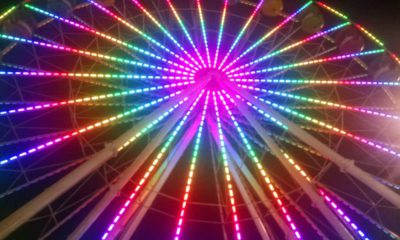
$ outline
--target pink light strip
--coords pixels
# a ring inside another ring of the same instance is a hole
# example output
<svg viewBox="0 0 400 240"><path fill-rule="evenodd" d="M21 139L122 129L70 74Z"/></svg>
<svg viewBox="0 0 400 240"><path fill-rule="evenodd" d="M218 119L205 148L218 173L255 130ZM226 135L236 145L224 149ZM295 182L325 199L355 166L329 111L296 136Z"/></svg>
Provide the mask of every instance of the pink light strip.
<svg viewBox="0 0 400 240"><path fill-rule="evenodd" d="M113 116L101 121L99 121L90 125L85 126L70 132L60 137L51 140L45 143L41 144L12 156L7 158L0 161L0 166L20 158L25 157L33 153L46 148L54 145L76 136L92 130L96 128L103 127L103 126L122 118L130 115L136 112L150 107L182 93L182 91L178 91L167 96L154 100L149 103L144 104L120 114Z"/></svg>
<svg viewBox="0 0 400 240"><path fill-rule="evenodd" d="M229 169L228 165L227 156L224 139L224 137L221 124L219 110L215 92L213 90L212 95L213 93L213 99L216 115L218 130L218 137L219 135L221 153L224 164L225 177L228 187L229 196L230 200L230 204L232 212L235 234L235 239L237 240L241 240L240 226L239 223L237 211L234 194L233 187L231 182L231 178Z"/></svg>
<svg viewBox="0 0 400 240"><path fill-rule="evenodd" d="M201 116L201 120L197 135L194 149L190 166L190 170L187 178L186 185L180 212L176 230L175 232L175 236L174 240L179 240L181 235L183 222L184 220L184 215L186 210L187 204L188 201L194 174L195 170L196 163L198 156L198 152L200 144L202 132L208 104L209 100L209 90L207 93L205 102L203 110Z"/></svg>
<svg viewBox="0 0 400 240"><path fill-rule="evenodd" d="M224 4L221 18L219 30L217 44L216 53L215 51L214 62L213 66L215 69L218 61L219 52L222 38L223 30L224 32L225 21L227 9L228 4L228 0L224 0Z"/></svg>
<svg viewBox="0 0 400 240"><path fill-rule="evenodd" d="M295 235L297 239L301 239L301 236L298 230L289 213L283 203L278 193L271 180L268 176L265 170L261 164L250 144L235 118L228 105L220 92L218 92L220 98L234 125L247 149L248 154L256 165L258 169L274 198L283 214L285 218ZM234 100L229 94L224 91L225 96L230 100L232 104L236 104Z"/></svg>
<svg viewBox="0 0 400 240"><path fill-rule="evenodd" d="M64 106L80 103L90 102L107 99L116 97L120 97L124 96L153 91L178 87L196 83L193 81L186 81L184 82L174 83L161 86L149 87L137 89L133 89L125 91L111 93L107 94L97 95L74 99L48 103L43 104L39 104L31 106L8 110L0 112L0 116L3 115L7 115L11 114L27 112L37 110L41 110L55 107Z"/></svg>
<svg viewBox="0 0 400 240"><path fill-rule="evenodd" d="M259 92L262 92L279 96L283 97L302 101L309 102L316 104L332 107L339 109L357 112L359 112L371 115L383 117L392 119L399 120L400 118L399 116L389 114L373 111L366 109L358 107L354 107L337 103L333 102L316 99L315 98L305 97L304 96L287 93L266 89L239 84L236 86L246 89Z"/></svg>

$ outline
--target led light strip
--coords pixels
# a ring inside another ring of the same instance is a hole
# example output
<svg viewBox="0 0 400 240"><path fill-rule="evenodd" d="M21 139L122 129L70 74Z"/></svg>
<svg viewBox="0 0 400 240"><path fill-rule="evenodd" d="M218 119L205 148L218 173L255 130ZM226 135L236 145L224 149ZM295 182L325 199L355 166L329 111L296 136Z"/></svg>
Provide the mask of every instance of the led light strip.
<svg viewBox="0 0 400 240"><path fill-rule="evenodd" d="M118 211L117 215L114 217L112 223L108 227L106 231L102 236L102 240L106 239L119 221L129 206L132 202L138 192L144 185L144 184L161 159L169 148L171 144L181 129L202 96L204 92L204 89L198 96L195 101L185 115L166 142L163 147L154 160L143 176L134 190L130 195L128 199L124 204L122 208Z"/></svg>
<svg viewBox="0 0 400 240"><path fill-rule="evenodd" d="M12 6L12 7L8 9L3 13L0 15L0 21L2 20L12 12L16 9L16 6Z"/></svg>
<svg viewBox="0 0 400 240"><path fill-rule="evenodd" d="M131 115L136 112L150 107L182 93L182 91L178 91L162 98L157 99L145 104L139 106L130 110L126 111L122 113L97 122L75 130L71 132L42 144L36 146L27 150L0 161L0 166L10 162L20 158L25 157L33 153L51 146L58 143L62 142L73 137L103 126L122 118Z"/></svg>
<svg viewBox="0 0 400 240"><path fill-rule="evenodd" d="M179 49L183 51L188 58L195 63L196 66L191 65L194 69L198 70L199 68L195 67L200 65L179 43L170 33L166 28L162 26L160 22L155 18L136 0L131 0L145 15L149 17L158 28L175 44Z"/></svg>
<svg viewBox="0 0 400 240"><path fill-rule="evenodd" d="M177 54L170 49L166 47L159 42L157 41L153 38L140 30L131 24L107 9L98 3L92 0L87 0L91 3L96 7L110 16L123 24L127 27L129 28L140 35L144 38L175 57L181 61L188 65L191 65L188 61Z"/></svg>
<svg viewBox="0 0 400 240"><path fill-rule="evenodd" d="M330 57L313 60L300 62L296 63L267 68L265 69L258 70L239 73L232 74L227 76L231 78L236 77L250 75L269 72L278 71L293 68L305 66L322 63L340 60L351 58L358 57L375 54L382 53L386 50L382 49L376 49L378 50L374 50L361 52Z"/></svg>
<svg viewBox="0 0 400 240"><path fill-rule="evenodd" d="M264 2L264 0L260 0L245 24L242 28L238 35L234 41L230 48L223 59L218 68L218 70L221 70L225 62L228 58L231 53L245 32L247 28L250 24L260 8Z"/></svg>
<svg viewBox="0 0 400 240"><path fill-rule="evenodd" d="M384 113L373 111L367 109L345 105L337 103L321 100L313 98L306 97L299 95L270 90L261 88L244 85L239 84L236 86L246 89L259 92L262 92L279 96L292 99L308 102L321 105L332 107L344 110L354 111L355 112L359 112L371 115L383 117L397 120L400 119L400 117L398 116Z"/></svg>
<svg viewBox="0 0 400 240"><path fill-rule="evenodd" d="M29 4L24 4L24 6L36 12L40 13L58 20L65 23L96 35L118 44L145 55L156 59L165 62L169 64L191 72L193 72L193 70L192 69L173 62L166 59L157 55L137 47L128 43L115 38L111 36L98 31L92 28L83 25L73 21L61 17L38 8L33 6ZM193 64L188 66L193 67Z"/></svg>
<svg viewBox="0 0 400 240"><path fill-rule="evenodd" d="M232 82L251 83L266 83L289 84L297 84L330 85L353 85L358 86L356 85L367 86L400 86L400 82L388 81L370 81L354 80L356 81L348 80L316 80L294 79L261 79L253 78L255 79L243 78L234 78L229 80Z"/></svg>
<svg viewBox="0 0 400 240"><path fill-rule="evenodd" d="M28 76L51 77L72 77L81 78L79 77L88 78L92 78L115 79L141 79L162 80L193 80L195 77L181 76L169 76L147 75L128 74L108 73L87 73L61 72L39 71L0 71L0 76Z"/></svg>
<svg viewBox="0 0 400 240"><path fill-rule="evenodd" d="M343 210L339 208L337 204L331 200L331 199L321 188L318 189L320 195L322 196L327 203L327 205L337 212L337 215L345 221L345 223L349 225L353 231L361 237L361 239L368 240L370 239L366 237L366 236L363 231L361 231L353 221L345 214ZM282 151L283 152L285 157L289 162L301 175L307 179L307 181L311 183L311 179L310 178L300 166L286 153Z"/></svg>
<svg viewBox="0 0 400 240"><path fill-rule="evenodd" d="M0 38L23 43L29 44L36 45L41 47L50 48L62 51L74 53L81 55L86 56L107 60L123 64L127 64L145 68L153 69L158 70L185 75L193 75L193 73L184 72L182 71L168 68L149 64L130 60L129 59L112 56L88 51L74 48L62 45L54 44L38 41L12 36L4 34L0 34Z"/></svg>
<svg viewBox="0 0 400 240"><path fill-rule="evenodd" d="M309 116L290 109L283 106L264 99L259 97L254 97L257 99L273 107L288 113L295 116L299 118L313 123L317 125L331 130L342 135L350 138L367 145L373 147L377 149L393 155L397 157L400 157L400 153L386 147L380 145L368 139L352 134L341 129L335 127L322 121L316 119Z"/></svg>
<svg viewBox="0 0 400 240"><path fill-rule="evenodd" d="M363 33L367 36L373 41L382 47L384 47L384 43L379 39L363 27L360 25L356 23L353 23L353 25L357 28ZM316 3L323 8L340 17L347 20L348 18L348 17L338 11L327 5L319 1ZM391 52L386 49L386 50L391 57L400 65L400 58L395 54Z"/></svg>
<svg viewBox="0 0 400 240"><path fill-rule="evenodd" d="M203 65L204 68L207 67L202 57L192 39L185 25L175 8L171 2L171 0L167 0L167 2L172 11L180 26L184 33L191 45L194 50L195 50L196 54Z"/></svg>
<svg viewBox="0 0 400 240"><path fill-rule="evenodd" d="M215 69L218 61L219 52L222 38L222 36L224 29L226 15L228 3L228 0L224 0L224 4L221 18L220 25L218 33L218 37L216 51L215 53L213 66Z"/></svg>
<svg viewBox="0 0 400 240"><path fill-rule="evenodd" d="M203 39L206 51L206 54L208 63L208 67L211 67L211 60L208 46L208 42L206 33L204 17L203 16L202 9L201 5L200 0L196 0L197 5L198 13L200 19L200 23L202 31Z"/></svg>
<svg viewBox="0 0 400 240"><path fill-rule="evenodd" d="M232 113L223 96L218 92L220 99L225 107L225 108L231 119L238 133L246 147L249 156L256 165L259 171L267 185L273 196L284 216L289 225L293 231L297 239L301 239L301 236L296 226L287 210L282 201L271 180L268 176L265 170L261 164L255 153L244 134L238 123ZM234 105L235 102L225 91L225 95Z"/></svg>
<svg viewBox="0 0 400 240"><path fill-rule="evenodd" d="M213 99L216 115L217 125L218 129L218 133L220 144L221 153L224 165L225 177L228 187L229 196L230 200L230 204L233 215L233 219L235 234L235 239L237 240L241 240L240 226L239 224L236 204L235 200L233 187L231 181L230 171L229 170L227 156L224 139L224 135L223 135L219 112L218 105L215 92L213 90L212 95L213 93Z"/></svg>
<svg viewBox="0 0 400 240"><path fill-rule="evenodd" d="M80 98L49 103L33 105L33 106L26 107L8 110L0 112L0 116L2 115L6 115L31 111L38 110L46 109L54 107L71 105L78 103L90 102L107 99L116 97L120 97L134 94L143 93L160 90L172 88L179 87L195 83L195 81L186 81L184 82L174 83L161 86L148 87L144 88L137 89L133 89L125 91L117 92L106 94L90 96L84 98Z"/></svg>
<svg viewBox="0 0 400 240"><path fill-rule="evenodd" d="M197 133L196 140L190 165L190 170L187 178L186 185L180 212L175 234L174 240L179 240L181 235L183 222L184 220L184 215L186 210L187 204L188 201L194 174L195 170L196 162L198 157L198 153L201 140L202 133L204 122L206 116L207 108L209 100L209 92L208 90L206 97L203 110L201 116L201 120L199 128Z"/></svg>
<svg viewBox="0 0 400 240"><path fill-rule="evenodd" d="M335 31L344 27L350 25L350 22L345 22L347 23L344 23L326 30L318 33L299 41L289 45L285 47L268 54L260 58L259 58L241 66L228 71L228 73L232 73L250 66L256 64L257 64L270 58L280 54L296 47L304 44L319 37L324 36L329 33Z"/></svg>
<svg viewBox="0 0 400 240"><path fill-rule="evenodd" d="M310 5L312 4L312 1L308 1L308 2L291 15L290 16L285 18L285 20L278 24L278 25L268 32L242 53L235 59L223 69L223 71L227 71L230 67L247 54L262 43L276 32L282 28L287 23L300 13Z"/></svg>

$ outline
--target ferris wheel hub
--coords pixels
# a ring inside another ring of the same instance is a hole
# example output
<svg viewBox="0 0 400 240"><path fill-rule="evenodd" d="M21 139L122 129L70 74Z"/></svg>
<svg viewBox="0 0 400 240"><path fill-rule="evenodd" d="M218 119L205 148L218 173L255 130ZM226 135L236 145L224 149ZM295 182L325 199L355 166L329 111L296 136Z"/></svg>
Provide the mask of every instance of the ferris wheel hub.
<svg viewBox="0 0 400 240"><path fill-rule="evenodd" d="M229 79L225 73L221 70L219 70L215 68L204 68L206 69L201 69L197 71L194 77L197 82L206 81L207 83L206 87L204 87L208 90L212 90L216 91L224 89L223 88L223 83L225 83L229 82Z"/></svg>

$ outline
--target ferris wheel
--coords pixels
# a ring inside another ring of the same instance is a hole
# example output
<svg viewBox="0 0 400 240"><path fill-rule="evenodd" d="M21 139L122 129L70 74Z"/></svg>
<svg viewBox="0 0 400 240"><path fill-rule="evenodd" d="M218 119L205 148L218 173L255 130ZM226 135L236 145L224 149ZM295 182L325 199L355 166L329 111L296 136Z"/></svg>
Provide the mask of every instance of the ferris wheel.
<svg viewBox="0 0 400 240"><path fill-rule="evenodd" d="M24 1L0 14L0 150L0 239L312 239L399 239L400 197L400 59L385 47L384 43L365 28L323 1L239 0L208 1L158 0L33 0Z"/></svg>

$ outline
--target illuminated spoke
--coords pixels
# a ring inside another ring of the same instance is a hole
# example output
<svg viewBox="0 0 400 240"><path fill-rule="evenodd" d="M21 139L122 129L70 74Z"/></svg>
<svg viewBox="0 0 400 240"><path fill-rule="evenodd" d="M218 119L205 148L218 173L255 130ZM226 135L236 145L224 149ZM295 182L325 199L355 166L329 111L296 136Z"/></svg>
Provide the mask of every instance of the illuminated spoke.
<svg viewBox="0 0 400 240"><path fill-rule="evenodd" d="M208 63L208 67L211 67L211 59L209 50L208 45L207 35L206 32L206 28L201 5L200 0L195 1L197 2L198 13L200 20L201 27L203 39L206 51L207 59Z"/></svg>
<svg viewBox="0 0 400 240"><path fill-rule="evenodd" d="M149 87L137 89L132 89L130 90L117 92L98 95L89 96L82 98L67 100L62 101L31 105L31 106L13 109L2 111L0 111L0 115L7 115L11 114L28 112L38 110L42 110L51 108L71 105L85 103L92 103L98 101L119 97L129 96L130 95L146 93L154 91L162 90L179 87L185 86L190 84L194 84L194 81L187 81L183 82L168 84L160 86ZM111 104L116 104L114 103L108 103Z"/></svg>
<svg viewBox="0 0 400 240"><path fill-rule="evenodd" d="M223 69L221 68L225 65L224 64L233 50L239 42L246 30L261 7L264 2L264 0L260 0L250 16L243 27L242 28L229 49L225 56L221 62L218 67L218 69Z"/></svg>
<svg viewBox="0 0 400 240"><path fill-rule="evenodd" d="M221 17L219 30L218 33L218 37L216 51L215 53L213 67L216 68L217 66L216 67L218 60L220 47L222 39L222 37L224 30L226 15L228 3L229 0L224 0L224 4Z"/></svg>
<svg viewBox="0 0 400 240"><path fill-rule="evenodd" d="M295 68L301 67L318 64L334 61L338 61L351 58L359 57L363 56L377 54L382 53L385 51L382 49L377 49L379 50L374 50L355 53L336 56L306 61L290 64L273 67L263 69L259 70L249 71L228 75L230 78L235 77L251 75L253 75L270 72L278 71Z"/></svg>
<svg viewBox="0 0 400 240"><path fill-rule="evenodd" d="M98 31L92 28L83 25L73 21L61 17L33 6L29 4L25 4L24 6L34 11L48 16L58 20L62 22L77 28L90 33L108 40L121 46L125 47L129 49L147 56L175 66L184 69L188 71L193 71L193 70L187 67L173 62L162 57L161 57L157 54L152 53L140 48L128 43L115 38L111 36ZM188 66L193 67L193 64Z"/></svg>
<svg viewBox="0 0 400 240"><path fill-rule="evenodd" d="M262 57L259 58L241 66L228 71L228 73L232 73L250 66L254 65L278 55L282 53L304 44L319 37L324 36L329 33L333 32L342 28L351 24L347 22L337 26L318 33L299 41L289 45L280 49L267 54ZM230 65L229 65L224 69L227 70Z"/></svg>
<svg viewBox="0 0 400 240"><path fill-rule="evenodd" d="M134 190L129 196L128 200L126 200L122 208L118 212L116 216L114 217L112 223L108 227L106 232L102 236L102 240L107 239L110 233L121 218L121 217L132 202L137 194L141 189L144 185L149 176L156 167L163 157L167 152L173 141L182 128L185 123L205 91L202 91L198 96L195 101L185 115L173 132L168 139L159 153L145 173Z"/></svg>
<svg viewBox="0 0 400 240"><path fill-rule="evenodd" d="M182 227L185 213L193 180L193 178L195 171L196 163L198 156L198 155L201 139L204 123L205 117L207 112L207 108L209 99L209 92L207 92L206 98L201 116L201 119L195 142L194 151L193 149L192 159L190 164L190 168L186 183L185 192L184 194L178 221L174 239L176 240L180 239L180 238L182 231Z"/></svg>
<svg viewBox="0 0 400 240"><path fill-rule="evenodd" d="M61 136L48 141L45 143L36 146L4 159L0 161L0 165L6 164L17 159L20 159L29 155L36 152L40 151L49 147L65 141L71 138L84 133L100 127L103 127L112 122L115 122L120 119L130 116L138 111L145 109L163 102L172 97L179 95L182 91L178 91L165 97L157 99L145 104L139 106L119 114L86 126L80 128L70 132Z"/></svg>
<svg viewBox="0 0 400 240"><path fill-rule="evenodd" d="M179 74L184 75L189 75L190 73L183 71L173 69L141 62L131 60L114 56L102 54L98 53L70 47L64 45L54 44L22 38L3 34L0 34L0 38L13 41L18 42L29 44L46 48L55 49L59 51L62 51L98 59L103 59L109 61L116 62L122 64L133 65L141 68L145 68L149 69L162 71Z"/></svg>
<svg viewBox="0 0 400 240"><path fill-rule="evenodd" d="M228 187L228 190L230 201L229 201L232 212L235 234L235 239L237 240L241 240L241 235L239 221L237 211L236 203L234 193L233 186L231 182L231 176L228 164L227 154L225 146L225 142L220 119L220 115L218 107L218 105L215 92L213 90L212 94L213 94L214 109L215 109L217 125L218 129L219 145L223 162L226 182Z"/></svg>
<svg viewBox="0 0 400 240"><path fill-rule="evenodd" d="M261 92L283 97L312 103L327 106L338 109L352 111L359 112L371 115L383 117L391 119L396 119L396 120L400 119L400 117L396 115L393 115L374 111L360 107L355 107L341 104L333 102L323 100L307 97L300 95L293 94L270 90L261 88L248 86L244 85L237 85L242 88L247 89L254 91Z"/></svg>
<svg viewBox="0 0 400 240"><path fill-rule="evenodd" d="M160 28L160 29L180 50L184 52L186 56L188 56L190 60L198 66L199 66L199 64L181 45L171 34L164 26L141 5L138 0L131 0L141 11L145 13L158 28ZM191 65L194 69L198 70L199 69L195 66Z"/></svg>
<svg viewBox="0 0 400 240"><path fill-rule="evenodd" d="M276 201L286 220L293 231L295 235L298 239L301 239L301 236L296 226L287 210L282 201L272 182L264 168L261 164L260 160L257 157L254 151L241 128L232 113L229 107L224 98L220 92L218 92L220 99L225 107L226 110L229 115L231 120L233 123L247 150L249 156L255 164L260 173L264 179L268 187L267 187L274 197ZM233 99L228 95L230 94L225 93L229 100L235 103Z"/></svg>
<svg viewBox="0 0 400 240"><path fill-rule="evenodd" d="M168 48L163 45L147 34L143 32L139 29L115 14L98 3L94 1L90 0L89 0L93 5L115 19L123 24L146 39L147 40L154 44L158 47L170 54L181 61L193 67L189 62Z"/></svg>
<svg viewBox="0 0 400 240"><path fill-rule="evenodd" d="M388 153L397 157L400 157L400 153L381 145L376 143L373 141L363 137L361 137L338 128L319 120L291 109L264 99L263 98L255 97L257 99L275 108L283 111L303 120L305 120L317 125L328 129L341 134L343 136L349 137L351 139L356 140L356 141L375 148L381 151Z"/></svg>
<svg viewBox="0 0 400 240"><path fill-rule="evenodd" d="M38 77L62 77L85 78L90 78L113 79L134 79L139 80L137 79L146 80L192 80L195 78L188 76L171 76L149 75L128 74L110 73L83 73L75 72L77 73L69 72L61 72L39 71L0 71L0 76L15 76Z"/></svg>
<svg viewBox="0 0 400 240"><path fill-rule="evenodd" d="M294 13L288 17L267 33L261 38L258 40L251 46L242 53L229 64L222 70L226 71L234 64L239 60L246 55L251 51L261 44L276 32L282 28L285 24L289 22L301 12L305 9L310 5L312 4L312 1L309 1L302 7Z"/></svg>
<svg viewBox="0 0 400 240"><path fill-rule="evenodd" d="M178 22L180 26L186 37L190 43L192 47L195 51L199 59L203 65L203 67L206 67L206 65L203 59L203 58L199 52L199 51L197 48L184 23L180 16L171 2L171 0L167 0L167 2L174 15Z"/></svg>

